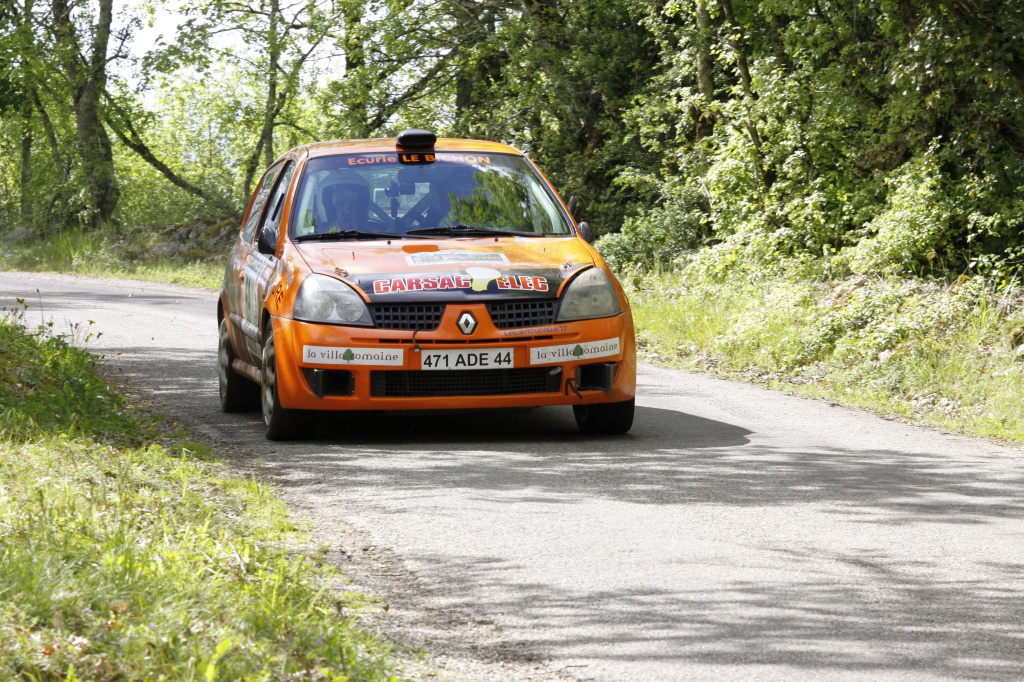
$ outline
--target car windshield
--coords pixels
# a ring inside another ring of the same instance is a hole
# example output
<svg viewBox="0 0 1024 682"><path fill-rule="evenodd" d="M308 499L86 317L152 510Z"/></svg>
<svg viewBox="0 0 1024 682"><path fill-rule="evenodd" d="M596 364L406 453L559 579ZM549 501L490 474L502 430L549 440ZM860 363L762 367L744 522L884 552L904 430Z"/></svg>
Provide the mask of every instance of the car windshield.
<svg viewBox="0 0 1024 682"><path fill-rule="evenodd" d="M437 152L433 163L418 165L401 165L395 152L329 156L310 159L305 167L291 220L291 237L299 239L331 234L340 239L353 238L360 232L379 233L409 238L485 236L489 232L534 237L571 235L571 228L552 192L524 158L509 154L482 154Z"/></svg>

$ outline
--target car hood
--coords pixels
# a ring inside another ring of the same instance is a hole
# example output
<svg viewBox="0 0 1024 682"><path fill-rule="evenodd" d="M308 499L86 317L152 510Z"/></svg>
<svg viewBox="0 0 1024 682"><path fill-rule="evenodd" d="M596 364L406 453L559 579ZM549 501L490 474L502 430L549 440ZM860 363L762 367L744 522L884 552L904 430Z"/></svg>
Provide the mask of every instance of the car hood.
<svg viewBox="0 0 1024 682"><path fill-rule="evenodd" d="M300 243L295 246L313 272L343 279L361 290L374 302L433 301L454 301L556 298L563 282L580 270L595 264L584 243L576 238L506 238L502 237L450 240L395 240L389 244L381 241L365 242Z"/></svg>

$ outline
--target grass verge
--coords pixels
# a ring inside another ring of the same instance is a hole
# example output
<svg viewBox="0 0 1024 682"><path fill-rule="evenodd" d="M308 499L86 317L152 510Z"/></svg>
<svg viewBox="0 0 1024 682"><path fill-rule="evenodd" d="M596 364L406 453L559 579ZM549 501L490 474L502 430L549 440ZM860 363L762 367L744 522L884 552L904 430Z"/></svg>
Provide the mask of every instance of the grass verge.
<svg viewBox="0 0 1024 682"><path fill-rule="evenodd" d="M225 234L235 235L233 224L218 224L211 228L170 226L161 230L138 229L119 235L108 230L88 232L66 230L44 239L24 239L0 247L0 269L17 271L52 272L158 281L216 290L221 286L224 273L224 258L229 248Z"/></svg>
<svg viewBox="0 0 1024 682"><path fill-rule="evenodd" d="M386 645L356 625L355 614L366 605L360 595L342 595L326 587L334 574L314 556L301 556L287 549L301 540L284 507L259 481L228 477L203 445L185 442L166 447L155 443L155 426L138 417L98 376L92 355L65 338L24 332L15 311L0 319L0 679L49 680L393 680Z"/></svg>
<svg viewBox="0 0 1024 682"><path fill-rule="evenodd" d="M638 328L638 343L642 357L671 366L711 372L854 405L960 433L1024 442L1024 290L1012 287L997 288L983 277L962 277L950 283L911 278L852 276L837 280L826 280L790 273L759 275L736 270L717 280L692 267L672 273L625 277Z"/></svg>

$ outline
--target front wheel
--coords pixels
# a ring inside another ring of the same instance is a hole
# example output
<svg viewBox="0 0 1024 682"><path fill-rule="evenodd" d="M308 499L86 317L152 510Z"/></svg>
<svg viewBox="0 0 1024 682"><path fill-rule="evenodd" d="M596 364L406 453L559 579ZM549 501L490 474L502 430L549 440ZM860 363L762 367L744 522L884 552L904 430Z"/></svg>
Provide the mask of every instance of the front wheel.
<svg viewBox="0 0 1024 682"><path fill-rule="evenodd" d="M270 440L291 440L311 432L314 425L313 415L305 411L283 408L279 402L276 350L272 322L268 321L264 334L262 381L262 411L264 419L266 438Z"/></svg>
<svg viewBox="0 0 1024 682"><path fill-rule="evenodd" d="M221 320L219 328L218 359L219 391L222 412L229 413L251 412L257 410L260 403L259 388L254 382L237 373L232 367L235 356L229 337L227 322L226 318Z"/></svg>
<svg viewBox="0 0 1024 682"><path fill-rule="evenodd" d="M583 405L573 405L574 415L580 432L585 434L606 435L620 435L629 431L633 423L635 407L635 398L621 402Z"/></svg>

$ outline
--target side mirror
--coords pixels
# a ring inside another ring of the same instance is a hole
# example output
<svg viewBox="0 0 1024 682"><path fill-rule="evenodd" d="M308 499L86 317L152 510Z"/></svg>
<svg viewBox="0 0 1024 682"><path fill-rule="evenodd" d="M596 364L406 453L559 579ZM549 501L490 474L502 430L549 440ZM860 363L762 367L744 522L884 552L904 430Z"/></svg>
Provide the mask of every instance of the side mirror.
<svg viewBox="0 0 1024 682"><path fill-rule="evenodd" d="M277 245L278 234L276 229L266 228L261 230L257 238L257 249L259 253L266 255L271 255L275 254Z"/></svg>
<svg viewBox="0 0 1024 682"><path fill-rule="evenodd" d="M579 222L578 226L580 234L585 241L589 243L592 243L595 237L594 233L592 229L587 222Z"/></svg>

